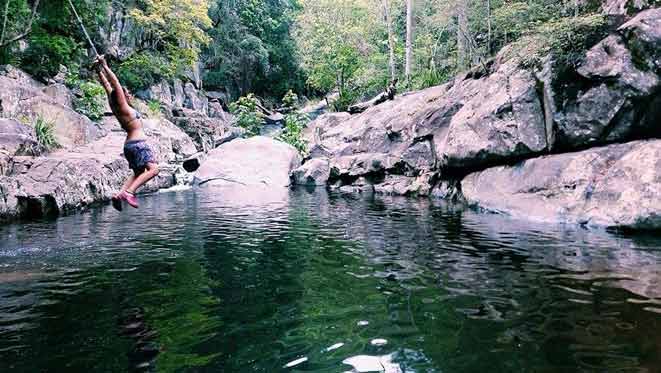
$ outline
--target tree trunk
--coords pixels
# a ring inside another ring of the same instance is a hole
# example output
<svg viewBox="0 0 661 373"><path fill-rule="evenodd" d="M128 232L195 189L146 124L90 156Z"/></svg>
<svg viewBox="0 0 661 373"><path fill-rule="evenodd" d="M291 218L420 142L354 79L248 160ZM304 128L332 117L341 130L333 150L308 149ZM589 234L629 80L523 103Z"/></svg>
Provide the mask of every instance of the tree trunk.
<svg viewBox="0 0 661 373"><path fill-rule="evenodd" d="M7 46L24 38L30 35L32 30L32 26L36 17L37 11L41 0L36 0L33 5L30 17L24 33L18 35L6 41L3 40L0 44L0 48Z"/></svg>
<svg viewBox="0 0 661 373"><path fill-rule="evenodd" d="M487 25L488 29L487 44L487 52L488 56L491 56L492 52L492 30L491 9L491 0L486 0L487 10Z"/></svg>
<svg viewBox="0 0 661 373"><path fill-rule="evenodd" d="M468 37L468 33L467 0L458 0L457 7L457 64L459 69L462 70L466 69L469 65L469 58L470 47Z"/></svg>
<svg viewBox="0 0 661 373"><path fill-rule="evenodd" d="M8 12L11 0L6 0L3 23L2 30L0 34L0 45L2 45L4 41L5 37L6 29L8 18Z"/></svg>
<svg viewBox="0 0 661 373"><path fill-rule="evenodd" d="M406 50L405 73L407 87L410 87L411 83L412 64L413 52L413 11L413 0L406 0L406 18L407 22L406 33Z"/></svg>
<svg viewBox="0 0 661 373"><path fill-rule="evenodd" d="M387 27L388 35L389 57L389 64L391 77L391 81L394 81L396 78L395 53L394 37L393 34L392 23L390 17L390 13L389 4L388 0L383 0L384 12L385 20Z"/></svg>

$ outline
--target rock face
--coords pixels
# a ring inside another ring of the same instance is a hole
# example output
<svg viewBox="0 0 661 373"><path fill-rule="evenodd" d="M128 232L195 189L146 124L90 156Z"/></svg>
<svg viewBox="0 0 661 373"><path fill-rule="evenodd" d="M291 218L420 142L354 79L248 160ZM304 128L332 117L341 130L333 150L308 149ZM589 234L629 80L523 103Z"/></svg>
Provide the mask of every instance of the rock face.
<svg viewBox="0 0 661 373"><path fill-rule="evenodd" d="M71 93L62 83L44 86L16 68L4 67L0 73L0 221L64 213L86 207L92 203L106 201L120 188L124 180L131 172L123 155L124 133L114 117L106 117L102 123L95 123L71 109ZM184 159L197 152L195 144L191 138L174 124L163 118L144 118L143 123L145 132L161 168L161 174L147 185L143 191L152 191L175 184L179 165ZM51 123L56 139L61 147L50 153L40 145L33 125L38 118Z"/></svg>
<svg viewBox="0 0 661 373"><path fill-rule="evenodd" d="M564 67L546 67L546 71L540 74L544 87L544 100L552 110L549 127L554 129L554 148L561 151L634 139L658 136L658 127L656 121L647 119L653 111L658 109L658 101L661 96L661 66L659 62L661 45L661 8L642 12L619 28L617 33L610 35L588 51L580 67L575 70Z"/></svg>
<svg viewBox="0 0 661 373"><path fill-rule="evenodd" d="M8 156L18 156L22 155L35 156L40 154L44 150L37 141L34 128L30 126L13 119L0 119L0 152Z"/></svg>
<svg viewBox="0 0 661 373"><path fill-rule="evenodd" d="M203 116L182 116L173 118L175 124L187 134L195 141L198 151L206 152L211 150L225 142L230 141L241 136L243 132L241 129L231 126L230 122L221 120L217 118L211 118Z"/></svg>
<svg viewBox="0 0 661 373"><path fill-rule="evenodd" d="M291 171L299 166L301 162L301 158L297 151L289 145L266 137L257 136L249 139L238 139L222 145L210 152L195 175L195 183L200 186L224 186L228 185L285 187L290 184L289 176Z"/></svg>
<svg viewBox="0 0 661 373"><path fill-rule="evenodd" d="M310 161L295 169L291 174L291 183L297 185L320 186L326 185L330 176L330 164L328 158L317 158Z"/></svg>
<svg viewBox="0 0 661 373"><path fill-rule="evenodd" d="M324 115L312 123L307 135L313 158L319 156L330 157L332 172L331 183L341 180L344 186L363 176L377 185L389 175L398 176L395 190L418 191L425 194L432 186L412 189L405 185L419 183L419 177L441 169L478 168L514 159L532 156L544 152L548 147L546 129L541 103L537 94L534 74L518 69L512 62L493 66L494 72L486 78L462 77L449 84L401 96L396 99L371 108L360 115Z"/></svg>
<svg viewBox="0 0 661 373"><path fill-rule="evenodd" d="M71 150L60 150L41 157L31 157L21 156L13 157L8 170L0 179L0 215L0 220L55 215L80 209L96 202L108 201L113 194L119 189L131 172L122 154L125 137L116 121L108 119L105 124L111 129L110 135L88 144ZM161 167L161 174L147 185L143 191L154 191L164 187L169 187L175 184L175 169L169 165L186 157L195 152L195 147L191 139L172 124L164 120L145 120L145 131L149 137L149 142Z"/></svg>
<svg viewBox="0 0 661 373"><path fill-rule="evenodd" d="M603 13L609 16L630 16L642 10L649 8L656 0L607 0L603 2L602 7Z"/></svg>
<svg viewBox="0 0 661 373"><path fill-rule="evenodd" d="M43 92L41 88L33 84L26 84L23 78L16 79L6 75L0 75L0 117L20 119L27 123L33 124L40 119L48 123L52 123L54 128L54 134L57 141L63 148L70 148L88 143L97 140L107 134L104 129L84 116L77 113L70 108L60 103Z"/></svg>
<svg viewBox="0 0 661 373"><path fill-rule="evenodd" d="M489 184L481 190L475 172L491 173L492 167L504 166L495 176L505 175L509 165L551 154L568 153L573 155L557 155L559 164L566 164L573 157L580 157L580 150L616 144L661 137L661 8L641 11L631 18L627 12L648 5L617 1L607 3L612 7L626 7L627 11L611 21L622 23L612 33L584 53L577 64L569 64L550 55L542 68L533 70L525 68L505 50L494 59L444 85L402 95L357 115L338 113L321 115L305 131L310 160L291 174L296 184L311 185L326 184L329 188L349 192L432 196L450 199L461 199L461 184L473 202L495 203L500 198L517 200L517 194L508 190L492 200L484 196L489 190ZM636 227L661 226L652 208L635 211L627 218L624 212L609 219L572 208L564 220ZM511 186L535 185L541 175L508 175L499 179L503 184L509 177ZM614 205L629 203L637 198L659 198L654 194L641 191L615 200ZM632 185L643 184L646 176L640 172L628 174L629 179L609 182ZM554 201L559 207L572 201L559 199ZM559 213L543 213L545 217L561 218ZM650 162L660 159L658 152L652 152ZM545 188L552 189L553 178L549 178ZM619 154L618 145L612 145L614 154ZM498 211L516 211L516 208L503 208Z"/></svg>
<svg viewBox="0 0 661 373"><path fill-rule="evenodd" d="M492 168L469 175L462 182L462 191L467 200L487 209L536 220L560 221L590 225L644 229L661 227L661 140L647 140L596 148L581 152L547 156L525 161L513 166L504 166Z"/></svg>

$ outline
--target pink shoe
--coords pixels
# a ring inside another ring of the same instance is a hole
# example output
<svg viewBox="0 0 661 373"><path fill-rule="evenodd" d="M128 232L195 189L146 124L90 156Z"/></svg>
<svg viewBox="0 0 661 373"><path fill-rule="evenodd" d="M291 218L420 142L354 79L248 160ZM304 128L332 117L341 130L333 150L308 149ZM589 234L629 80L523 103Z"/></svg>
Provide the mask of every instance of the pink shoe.
<svg viewBox="0 0 661 373"><path fill-rule="evenodd" d="M134 208L138 208L139 206L138 201L135 195L129 192L125 191L120 194L120 198L124 200L131 206Z"/></svg>

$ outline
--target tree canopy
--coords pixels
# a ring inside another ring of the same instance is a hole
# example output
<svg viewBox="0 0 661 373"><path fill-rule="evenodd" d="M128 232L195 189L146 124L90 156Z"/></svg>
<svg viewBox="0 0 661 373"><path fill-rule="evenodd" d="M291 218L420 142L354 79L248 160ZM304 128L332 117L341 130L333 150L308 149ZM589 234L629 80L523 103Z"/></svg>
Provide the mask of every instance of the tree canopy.
<svg viewBox="0 0 661 373"><path fill-rule="evenodd" d="M533 63L536 55L553 49L569 51L575 46L585 42L587 34L603 25L603 20L596 13L598 5L590 2L556 2L548 0L173 0L73 0L90 32L100 48L103 40L117 39L111 33L121 33L120 39L131 41L126 53L118 54L112 62L118 69L121 79L133 89L145 88L162 80L189 76L191 71L200 69L205 88L224 91L234 100L252 93L266 102L277 102L290 90L302 96L324 95L339 91L337 109L343 110L351 103L380 93L394 77L399 79L400 90L422 88L443 83L460 71L482 66L504 46L512 42L525 61ZM47 78L57 74L61 64L75 72L88 65L92 56L66 0L0 0L0 63L16 64L39 78ZM121 30L113 29L112 20L118 17L123 21Z"/></svg>

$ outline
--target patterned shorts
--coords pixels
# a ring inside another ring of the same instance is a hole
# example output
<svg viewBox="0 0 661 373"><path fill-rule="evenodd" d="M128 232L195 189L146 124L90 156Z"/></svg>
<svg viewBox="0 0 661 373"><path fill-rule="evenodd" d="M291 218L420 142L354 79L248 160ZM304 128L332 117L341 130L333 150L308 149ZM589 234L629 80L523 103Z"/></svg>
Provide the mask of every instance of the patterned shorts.
<svg viewBox="0 0 661 373"><path fill-rule="evenodd" d="M136 173L143 173L148 163L156 163L155 158L152 151L145 140L132 140L126 142L124 146L124 154L129 164L129 167Z"/></svg>

